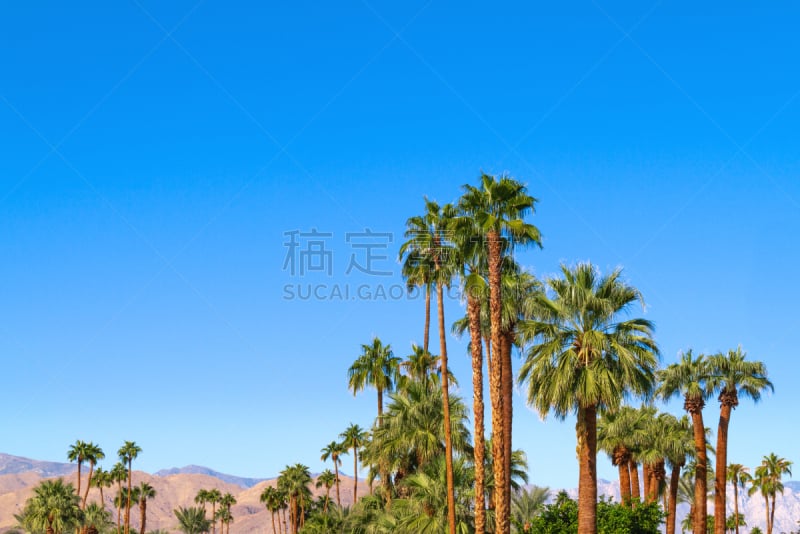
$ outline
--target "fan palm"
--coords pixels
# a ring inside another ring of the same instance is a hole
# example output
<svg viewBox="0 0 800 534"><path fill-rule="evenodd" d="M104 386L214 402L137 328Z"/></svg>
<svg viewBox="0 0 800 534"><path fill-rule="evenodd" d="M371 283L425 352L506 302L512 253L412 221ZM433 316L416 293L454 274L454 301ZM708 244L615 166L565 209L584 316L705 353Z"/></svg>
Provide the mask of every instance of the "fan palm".
<svg viewBox="0 0 800 534"><path fill-rule="evenodd" d="M310 492L308 487L312 480L308 467L301 464L294 464L296 465L286 467L280 474L278 481L278 486L281 490L285 491L289 501L289 506L290 520L293 534L296 534L301 527L304 520L305 510L305 504L310 497Z"/></svg>
<svg viewBox="0 0 800 534"><path fill-rule="evenodd" d="M716 391L719 391L720 413L717 435L716 460L715 501L714 510L726 510L727 452L728 428L732 411L739 403L739 396L749 397L757 403L764 391L773 389L772 383L768 380L766 367L762 362L746 360L746 353L739 347L734 350L729 350L727 354L717 354L709 357L711 373L710 381ZM724 513L715 513L715 534L725 534L726 520Z"/></svg>
<svg viewBox="0 0 800 534"><path fill-rule="evenodd" d="M744 489L748 483L752 480L752 476L749 473L749 469L741 464L736 463L728 464L726 476L727 480L733 484L734 490L734 517L739 517L739 505L738 492L739 488ZM735 526L736 534L739 534L739 528L740 524L738 522Z"/></svg>
<svg viewBox="0 0 800 534"><path fill-rule="evenodd" d="M22 526L30 532L46 532L46 534L61 534L70 529L79 528L84 517L79 505L80 499L71 483L65 483L60 477L59 479L42 481L33 491L33 496L26 502L22 512L17 518Z"/></svg>
<svg viewBox="0 0 800 534"><path fill-rule="evenodd" d="M394 356L390 345L384 345L379 338L375 337L370 344L362 344L362 353L351 366L348 370L348 382L349 388L355 394L369 386L373 387L377 390L378 408L378 422L382 420L383 406L383 396L385 392L391 392L395 386L399 372L400 358Z"/></svg>
<svg viewBox="0 0 800 534"><path fill-rule="evenodd" d="M141 481L139 485L134 488L133 501L138 502L140 514L140 526L139 533L146 533L146 521L147 503L148 499L153 499L156 495L155 489L149 484L147 482Z"/></svg>
<svg viewBox="0 0 800 534"><path fill-rule="evenodd" d="M450 285L454 272L454 248L448 240L448 227L455 214L455 208L451 205L441 206L437 203L425 198L425 214L416 216L407 219L405 236L408 240L400 246L401 257L408 254L418 255L424 263L432 267L431 280L436 285L439 339L440 343L441 385L443 400L445 428L445 460L447 476L448 506L448 521L450 534L455 534L455 508L453 480L453 458L450 431L449 374L444 311L444 287Z"/></svg>
<svg viewBox="0 0 800 534"><path fill-rule="evenodd" d="M474 219L478 226L486 251L489 291L491 346L500 348L502 331L502 285L501 274L504 257L513 254L515 245L541 245L540 232L536 227L524 221L524 217L533 211L536 200L527 193L526 186L506 175L499 178L482 173L479 186L463 185L464 193L459 203L459 208L462 213ZM489 367L490 398L492 410L492 432L495 442L495 479L508 483L511 458L506 458L507 442L511 443L511 405L503 402L505 390L509 399L513 387L509 351L507 361L502 357L494 358ZM496 511L496 530L498 534L508 534L510 530L510 493L504 490L499 496Z"/></svg>
<svg viewBox="0 0 800 534"><path fill-rule="evenodd" d="M185 534L201 534L209 532L210 528L210 522L205 515L205 510L201 507L181 507L173 511L179 523L178 529Z"/></svg>
<svg viewBox="0 0 800 534"><path fill-rule="evenodd" d="M784 489L782 478L785 475L791 475L791 468L792 462L778 456L774 453L771 453L763 457L762 462L755 470L755 475L751 482L752 486L749 492L751 495L757 490L761 492L765 499L766 504L767 534L772 534L777 493L783 493Z"/></svg>
<svg viewBox="0 0 800 534"><path fill-rule="evenodd" d="M117 511L117 534L120 534L121 530L121 518L123 503L122 494L123 496L123 488L122 484L127 478L127 470L122 462L117 462L113 467L110 473L112 480L117 483L117 496L115 500Z"/></svg>
<svg viewBox="0 0 800 534"><path fill-rule="evenodd" d="M357 503L358 469L358 460L359 450L364 444L367 438L366 432L359 425L351 423L341 435L343 448L352 450L354 465L354 471L353 504Z"/></svg>
<svg viewBox="0 0 800 534"><path fill-rule="evenodd" d="M698 534L705 534L707 519L707 484L708 462L706 447L706 437L702 411L714 385L709 381L711 370L705 356L701 354L695 358L691 350L681 354L679 363L673 363L658 373L660 383L658 394L666 400L682 393L684 397L684 408L692 418L696 462L695 475L693 533Z"/></svg>
<svg viewBox="0 0 800 534"><path fill-rule="evenodd" d="M127 465L127 481L128 487L127 500L125 506L125 534L129 534L130 528L130 515L132 488L132 461L137 458L142 449L132 441L125 441L118 451L118 455L122 463Z"/></svg>
<svg viewBox="0 0 800 534"><path fill-rule="evenodd" d="M273 534L277 534L275 519L275 513L280 511L279 510L283 507L282 496L277 488L273 486L266 486L260 495L260 502L264 503L268 511L270 511L272 524Z"/></svg>
<svg viewBox="0 0 800 534"><path fill-rule="evenodd" d="M546 283L552 296L539 295L536 317L520 327L533 342L520 371L520 383L528 383L528 401L544 418L551 412L561 420L571 413L577 413L576 431L578 440L579 460L578 533L583 534L596 534L597 481L596 476L597 410L614 410L629 395L645 396L652 392L659 348L652 337L653 326L648 320L637 318L624 320L619 317L642 298L640 291L621 280L621 271L617 270L602 278L591 264L585 263L572 268L562 266L562 278L550 278Z"/></svg>
<svg viewBox="0 0 800 534"><path fill-rule="evenodd" d="M341 508L340 487L340 482L338 468L341 463L340 456L345 450L342 444L333 440L332 442L322 449L321 461L327 461L329 457L334 465L335 482L336 490L337 505Z"/></svg>
<svg viewBox="0 0 800 534"><path fill-rule="evenodd" d="M316 489L325 486L326 492L324 503L323 513L327 513L330 496L330 492L331 488L335 483L337 479L337 475L333 472L327 469L318 475L315 485Z"/></svg>
<svg viewBox="0 0 800 534"><path fill-rule="evenodd" d="M113 527L113 523L111 519L111 514L100 504L93 502L87 506L84 512L83 524L86 529L86 534L103 534L107 532Z"/></svg>

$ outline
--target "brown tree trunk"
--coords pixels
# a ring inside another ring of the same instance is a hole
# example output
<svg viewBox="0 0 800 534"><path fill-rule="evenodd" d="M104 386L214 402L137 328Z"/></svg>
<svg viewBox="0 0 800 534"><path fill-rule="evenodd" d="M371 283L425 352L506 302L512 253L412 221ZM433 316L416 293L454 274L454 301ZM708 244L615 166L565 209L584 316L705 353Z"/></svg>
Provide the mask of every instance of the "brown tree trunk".
<svg viewBox="0 0 800 534"><path fill-rule="evenodd" d="M216 502L212 501L212 534L216 534L216 517L215 508Z"/></svg>
<svg viewBox="0 0 800 534"><path fill-rule="evenodd" d="M578 500L578 534L597 534L596 514L597 496L596 447L596 406L579 408L578 415L577 429L579 445L579 477Z"/></svg>
<svg viewBox="0 0 800 534"><path fill-rule="evenodd" d="M680 466L674 466L671 471L669 491L669 497L666 524L666 534L675 534L676 522L676 514L677 504L678 488L680 477Z"/></svg>
<svg viewBox="0 0 800 534"><path fill-rule="evenodd" d="M118 481L118 492L117 515L117 534L121 534L121 515L123 494L122 493L122 486L121 481Z"/></svg>
<svg viewBox="0 0 800 534"><path fill-rule="evenodd" d="M514 335L513 330L503 331L503 337L501 354L502 358L502 368L503 418L504 454L504 464L503 468L504 472L503 488L505 493L505 502L511 504L511 485L510 481L511 467L512 439L513 408L512 404L513 384L513 379L511 359L511 355Z"/></svg>
<svg viewBox="0 0 800 534"><path fill-rule="evenodd" d="M776 502L776 494L773 494L771 498L772 500L771 506L770 517L768 527L768 533L766 534L772 534L773 529L774 525L774 518Z"/></svg>
<svg viewBox="0 0 800 534"><path fill-rule="evenodd" d="M431 297L431 287L429 283L425 285L425 323L423 339L423 348L424 352L428 353L429 343L430 319Z"/></svg>
<svg viewBox="0 0 800 534"><path fill-rule="evenodd" d="M489 276L490 300L491 344L495 353L490 363L489 378L492 419L493 452L493 466L495 486L494 494L495 500L495 534L510 534L510 504L506 499L506 493L501 486L506 477L504 472L505 462L505 438L503 428L503 385L501 345L502 308L501 265L502 260L501 249L501 237L498 231L487 232L488 266Z"/></svg>
<svg viewBox="0 0 800 534"><path fill-rule="evenodd" d="M631 484L629 466L629 457L630 455L625 447L618 447L614 452L614 463L618 466L620 489L620 501L625 506L630 506L631 492Z"/></svg>
<svg viewBox="0 0 800 534"><path fill-rule="evenodd" d="M651 502L655 502L658 500L659 492L664 485L666 478L665 459L661 459L655 463L652 469L653 478L652 487L651 485L652 497ZM664 492L664 496L666 496L666 492ZM664 508L666 511L666 504Z"/></svg>
<svg viewBox="0 0 800 534"><path fill-rule="evenodd" d="M484 427L483 372L482 338L480 320L480 312L481 304L478 298L468 292L467 301L467 309L471 342L470 346L472 361L473 385L474 437L475 489L475 530L477 534L484 534L486 530L486 510L484 482L485 478L485 431Z"/></svg>
<svg viewBox="0 0 800 534"><path fill-rule="evenodd" d="M734 479L733 489L734 487L735 501L734 505L735 511L734 509L735 523L735 530L736 534L739 534L739 523L738 500L738 481Z"/></svg>
<svg viewBox="0 0 800 534"><path fill-rule="evenodd" d="M631 496L633 500L641 500L641 493L639 475L638 466L637 462L632 459L629 462L629 468L631 480Z"/></svg>
<svg viewBox="0 0 800 534"><path fill-rule="evenodd" d="M129 534L130 530L130 514L132 487L132 458L133 457L129 456L128 469L128 492L126 500L125 527L125 534Z"/></svg>
<svg viewBox="0 0 800 534"><path fill-rule="evenodd" d="M91 486L91 482L93 474L94 466L95 466L94 462L90 462L90 469L87 480L86 487L83 498L82 503L81 510L85 510L87 503L88 496L89 490Z"/></svg>
<svg viewBox="0 0 800 534"><path fill-rule="evenodd" d="M695 492L694 499L695 516L693 523L693 534L706 534L707 506L707 456L705 436L705 429L702 414L702 408L704 404L703 399L686 399L685 406L691 415L693 426L693 435L696 452Z"/></svg>
<svg viewBox="0 0 800 534"><path fill-rule="evenodd" d="M354 445L353 449L354 461L354 484L353 501L353 505L355 505L357 501L357 497L358 475L357 469L358 463L358 452L356 447Z"/></svg>
<svg viewBox="0 0 800 534"><path fill-rule="evenodd" d="M440 281L436 286L437 290L438 318L442 382L443 408L445 443L445 457L447 492L448 522L450 534L455 534L456 530L453 468L451 422L450 417L448 363L447 354L445 321L444 316L443 285Z"/></svg>
<svg viewBox="0 0 800 534"><path fill-rule="evenodd" d="M728 429L732 408L738 404L735 394L731 395L724 392L720 396L721 405L717 436L716 455L715 490L714 509L715 513L714 518L714 534L725 534L726 528L726 495L727 473L727 453Z"/></svg>
<svg viewBox="0 0 800 534"><path fill-rule="evenodd" d="M764 496L765 500L765 508L766 522L767 534L771 534L770 516L769 511L769 499L767 495Z"/></svg>
<svg viewBox="0 0 800 534"><path fill-rule="evenodd" d="M650 487L652 478L651 477L651 466L646 463L642 463L642 472L643 494L643 502L648 503L650 498L651 492Z"/></svg>
<svg viewBox="0 0 800 534"><path fill-rule="evenodd" d="M271 517L273 532L273 534L277 534L276 526L275 521L275 512L273 511L271 511Z"/></svg>
<svg viewBox="0 0 800 534"><path fill-rule="evenodd" d="M341 507L340 493L340 489L338 469L338 455L334 459L335 476L336 478L335 482L336 486L337 506Z"/></svg>
<svg viewBox="0 0 800 534"><path fill-rule="evenodd" d="M140 534L146 534L146 498L142 497L139 504L140 510L140 522L141 520L140 529Z"/></svg>

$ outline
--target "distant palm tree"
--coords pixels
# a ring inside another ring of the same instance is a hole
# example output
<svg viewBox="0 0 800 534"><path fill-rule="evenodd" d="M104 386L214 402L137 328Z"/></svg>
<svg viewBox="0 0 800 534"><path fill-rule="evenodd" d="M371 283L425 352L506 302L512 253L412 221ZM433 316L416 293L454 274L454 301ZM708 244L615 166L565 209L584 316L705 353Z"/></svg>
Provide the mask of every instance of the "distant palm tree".
<svg viewBox="0 0 800 534"><path fill-rule="evenodd" d="M749 469L741 464L735 463L730 463L727 468L727 480L733 484L734 488L735 505L734 512L734 517L739 517L739 508L738 492L739 488L744 489L748 483L752 480L752 476L749 473ZM739 534L739 525L738 521L735 527L736 534ZM746 526L743 522L741 526Z"/></svg>
<svg viewBox="0 0 800 534"><path fill-rule="evenodd" d="M46 534L62 534L68 530L80 527L83 518L83 514L79 507L80 499L71 483L64 483L63 478L52 480L44 480L34 488L32 497L26 502L22 512L17 518L22 526L30 532L46 532Z"/></svg>
<svg viewBox="0 0 800 534"><path fill-rule="evenodd" d="M181 507L173 511L179 523L179 530L185 534L201 534L209 532L210 526L210 522L205 516L205 510L201 507Z"/></svg>
<svg viewBox="0 0 800 534"><path fill-rule="evenodd" d="M750 495L754 494L756 490L760 491L765 500L767 510L766 515L767 534L772 534L777 493L783 493L784 489L782 478L785 475L791 475L791 468L792 462L778 456L774 453L771 453L763 457L762 462L755 470L755 475L751 482L752 486L749 492Z"/></svg>
<svg viewBox="0 0 800 534"><path fill-rule="evenodd" d="M297 534L298 530L302 527L304 521L305 511L305 504L310 498L310 491L308 487L312 481L309 468L302 464L294 464L296 465L286 467L280 474L278 481L278 487L285 492L288 498L290 519L293 534Z"/></svg>
<svg viewBox="0 0 800 534"><path fill-rule="evenodd" d="M140 527L139 532L142 534L146 533L146 522L147 500L156 497L156 490L149 484L147 482L141 481L139 485L134 488L133 501L138 502L140 513Z"/></svg>
<svg viewBox="0 0 800 534"><path fill-rule="evenodd" d="M746 361L746 353L739 347L734 350L729 350L727 354L718 354L708 357L712 375L710 381L715 390L719 391L720 413L717 435L715 495L715 510L726 510L727 453L729 421L733 410L739 403L739 396L750 397L755 403L760 399L762 392L773 389L772 383L768 380L766 366L760 361ZM723 514L715 513L715 534L725 534L726 526L726 519Z"/></svg>
<svg viewBox="0 0 800 534"><path fill-rule="evenodd" d="M118 451L119 458L122 462L127 464L127 469L128 473L127 478L128 490L127 495L127 499L125 507L125 534L129 534L130 528L130 516L132 489L132 461L137 458L142 449L132 441L125 441Z"/></svg>
<svg viewBox="0 0 800 534"><path fill-rule="evenodd" d="M546 282L552 296L539 295L535 318L520 326L527 338L534 341L520 370L520 382L528 383L528 402L544 417L552 411L557 418L562 419L572 412L577 414L576 430L579 454L578 534L596 534L597 484L596 459L598 410L616 410L625 397L647 395L652 391L659 350L653 338L653 324L642 318L625 319L621 317L632 305L643 302L640 291L622 281L620 269L601 277L595 267L587 262L572 268L562 265L562 278L549 278Z"/></svg>
<svg viewBox="0 0 800 534"><path fill-rule="evenodd" d="M660 383L658 394L666 400L683 393L684 399L684 408L691 417L693 426L693 433L696 457L695 481L694 498L694 517L693 530L694 534L705 534L707 526L707 482L708 464L705 429L702 411L713 387L709 381L710 375L710 369L706 357L701 354L695 358L691 350L681 355L679 362L670 365L658 373Z"/></svg>
<svg viewBox="0 0 800 534"><path fill-rule="evenodd" d="M127 478L127 471L122 462L117 462L113 467L110 473L112 480L117 483L117 496L115 500L117 511L117 534L121 534L121 512L123 504L123 489L122 484Z"/></svg>
<svg viewBox="0 0 800 534"><path fill-rule="evenodd" d="M83 524L86 529L87 534L96 534L108 532L113 526L111 513L107 511L104 507L97 503L93 502L86 507L84 514Z"/></svg>
<svg viewBox="0 0 800 534"><path fill-rule="evenodd" d="M367 436L366 432L358 425L351 423L347 428L340 436L343 440L342 445L347 449L352 450L354 462L354 474L353 504L355 505L357 501L358 471L358 461L359 449L363 446Z"/></svg>
<svg viewBox="0 0 800 534"><path fill-rule="evenodd" d="M369 386L373 387L377 390L378 408L378 421L380 425L383 409L383 393L392 391L399 375L399 368L400 358L394 356L390 345L384 345L379 338L375 337L370 344L361 344L362 352L348 370L348 387L355 394Z"/></svg>
<svg viewBox="0 0 800 534"><path fill-rule="evenodd" d="M330 458L334 466L335 480L337 504L341 508L340 488L340 484L338 468L341 463L340 455L346 450L340 442L332 441L327 446L322 449L321 461L326 461Z"/></svg>
<svg viewBox="0 0 800 534"><path fill-rule="evenodd" d="M86 458L89 444L81 440L77 440L74 444L70 446L67 452L67 457L70 462L77 462L77 489L76 491L79 496L81 495L81 467Z"/></svg>
<svg viewBox="0 0 800 534"><path fill-rule="evenodd" d="M277 534L275 519L275 513L279 511L283 506L282 497L277 489L273 486L266 486L260 495L260 502L264 503L266 508L270 511L272 524L273 534Z"/></svg>
<svg viewBox="0 0 800 534"><path fill-rule="evenodd" d="M212 533L216 534L216 505L220 503L223 496L219 489L213 488L208 490L207 497L207 502L210 502L212 506L211 521L211 525Z"/></svg>
<svg viewBox="0 0 800 534"><path fill-rule="evenodd" d="M323 513L327 513L328 509L328 505L330 498L330 490L336 481L337 477L335 473L327 469L319 475L315 484L316 488L325 487L326 493L324 503Z"/></svg>
<svg viewBox="0 0 800 534"><path fill-rule="evenodd" d="M550 493L549 488L545 487L534 486L529 489L520 488L512 494L512 502L511 521L521 533L530 529L530 525L534 518L541 513L547 500L550 498Z"/></svg>
<svg viewBox="0 0 800 534"><path fill-rule="evenodd" d="M104 488L109 488L113 486L114 480L110 472L106 471L101 467L97 467L91 481L91 485L99 490L100 496L100 504L104 507L104 494L103 492Z"/></svg>
<svg viewBox="0 0 800 534"><path fill-rule="evenodd" d="M224 522L225 527L225 531L229 534L230 526L234 519L231 510L233 505L237 504L236 498L230 493L225 493L220 500L220 515L221 529Z"/></svg>

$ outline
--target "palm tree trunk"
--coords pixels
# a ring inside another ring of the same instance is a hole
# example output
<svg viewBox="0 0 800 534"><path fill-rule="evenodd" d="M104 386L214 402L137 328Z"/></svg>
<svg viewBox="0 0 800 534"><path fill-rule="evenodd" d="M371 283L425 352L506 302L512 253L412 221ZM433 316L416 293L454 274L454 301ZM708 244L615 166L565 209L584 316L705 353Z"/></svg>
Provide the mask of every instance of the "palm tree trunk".
<svg viewBox="0 0 800 534"><path fill-rule="evenodd" d="M631 498L637 500L641 500L641 492L639 480L639 474L638 465L635 460L631 459L629 462L629 469L631 480Z"/></svg>
<svg viewBox="0 0 800 534"><path fill-rule="evenodd" d="M770 518L768 528L768 534L772 534L773 529L774 525L774 517L776 502L777 494L773 493L771 497L772 501L770 514Z"/></svg>
<svg viewBox="0 0 800 534"><path fill-rule="evenodd" d="M487 240L490 300L491 344L495 353L490 361L489 376L492 422L493 466L495 485L495 530L497 534L510 534L510 504L506 499L506 494L500 486L505 479L504 467L505 437L503 431L503 413L504 415L502 388L503 382L501 357L499 348L501 344L502 299L501 276L501 237L498 231L489 231L486 236Z"/></svg>
<svg viewBox="0 0 800 534"><path fill-rule="evenodd" d="M126 500L125 527L125 534L129 534L130 524L130 514L132 487L132 459L129 455L128 470L128 492Z"/></svg>
<svg viewBox="0 0 800 534"><path fill-rule="evenodd" d="M615 458L619 473L620 493L620 497L621 503L625 506L630 506L631 492L631 485L628 456L630 455L624 447L620 447L615 452L616 458Z"/></svg>
<svg viewBox="0 0 800 534"><path fill-rule="evenodd" d="M705 436L705 429L702 414L702 405L699 409L694 409L690 410L693 426L693 435L697 458L696 462L695 481L695 493L694 497L696 514L694 518L693 531L694 534L706 534L707 504L707 456Z"/></svg>
<svg viewBox="0 0 800 534"><path fill-rule="evenodd" d="M428 353L429 343L430 320L431 298L431 286L428 282L425 286L425 322L423 338L423 348L424 352Z"/></svg>
<svg viewBox="0 0 800 534"><path fill-rule="evenodd" d="M212 534L216 534L216 517L215 508L216 502L212 500Z"/></svg>
<svg viewBox="0 0 800 534"><path fill-rule="evenodd" d="M766 494L764 497L765 499L765 508L766 522L767 534L771 534L770 518L769 509L769 498Z"/></svg>
<svg viewBox="0 0 800 534"><path fill-rule="evenodd" d="M727 454L728 428L733 404L724 393L720 397L721 402L719 423L718 424L716 456L715 491L714 509L715 511L714 534L725 534L726 522L726 495L727 473Z"/></svg>
<svg viewBox="0 0 800 534"><path fill-rule="evenodd" d="M735 498L734 507L734 517L736 518L735 523L735 534L739 534L739 523L738 500L738 481L734 478L733 485Z"/></svg>
<svg viewBox="0 0 800 534"><path fill-rule="evenodd" d="M87 480L86 487L83 498L82 503L81 510L85 510L87 503L88 496L89 490L91 486L91 482L93 474L94 466L94 462L90 462L90 469Z"/></svg>
<svg viewBox="0 0 800 534"><path fill-rule="evenodd" d="M121 534L121 522L122 498L123 498L121 481L118 481L118 492L117 515L117 534Z"/></svg>
<svg viewBox="0 0 800 534"><path fill-rule="evenodd" d="M450 414L448 365L443 296L443 285L440 281L436 286L437 292L438 323L439 329L442 384L444 429L445 441L445 457L447 492L448 522L450 534L455 534L456 530L455 514L454 481L452 458L452 443Z"/></svg>
<svg viewBox="0 0 800 534"><path fill-rule="evenodd" d="M353 505L355 505L357 501L358 472L358 452L356 447L354 445L353 449L354 461L354 482L353 501Z"/></svg>
<svg viewBox="0 0 800 534"><path fill-rule="evenodd" d="M650 487L651 483L651 466L646 463L642 463L643 501L645 504L650 502L651 491Z"/></svg>
<svg viewBox="0 0 800 534"><path fill-rule="evenodd" d="M512 404L513 384L513 376L511 358L511 354L513 346L513 339L514 335L513 330L510 329L503 332L503 339L501 345L502 368L503 418L504 454L504 472L503 489L505 493L505 500L510 506L511 500L511 491L510 476L511 470L512 436L513 408Z"/></svg>
<svg viewBox="0 0 800 534"><path fill-rule="evenodd" d="M275 521L275 512L271 510L271 520L272 524L273 534L277 534L276 526Z"/></svg>
<svg viewBox="0 0 800 534"><path fill-rule="evenodd" d="M140 518L141 522L140 527L140 534L146 534L146 500L143 496L140 501Z"/></svg>
<svg viewBox="0 0 800 534"><path fill-rule="evenodd" d="M484 480L485 474L485 443L483 385L483 365L482 342L480 319L480 300L468 292L467 303L467 309L471 342L470 346L472 359L473 387L474 437L475 489L475 530L477 534L484 534L486 530L486 510Z"/></svg>
<svg viewBox="0 0 800 534"><path fill-rule="evenodd" d="M674 466L672 469L670 479L669 495L668 508L666 522L666 534L675 534L678 488L680 477L680 466Z"/></svg>
<svg viewBox="0 0 800 534"><path fill-rule="evenodd" d="M577 429L579 444L579 478L578 501L578 534L597 534L596 514L597 494L596 449L596 406L592 405L587 407L579 408L578 415Z"/></svg>
<svg viewBox="0 0 800 534"><path fill-rule="evenodd" d="M334 464L336 480L335 481L336 487L337 505L341 508L340 489L339 481L338 466L338 455L334 460Z"/></svg>

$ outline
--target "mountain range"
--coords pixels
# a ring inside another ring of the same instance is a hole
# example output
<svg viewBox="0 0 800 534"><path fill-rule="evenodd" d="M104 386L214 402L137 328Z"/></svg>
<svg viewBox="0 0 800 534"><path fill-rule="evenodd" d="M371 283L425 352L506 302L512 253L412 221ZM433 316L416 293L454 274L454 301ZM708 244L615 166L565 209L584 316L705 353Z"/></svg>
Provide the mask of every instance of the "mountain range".
<svg viewBox="0 0 800 534"><path fill-rule="evenodd" d="M200 489L218 488L222 493L232 493L238 502L231 510L235 519L231 527L231 534L248 534L271 532L271 516L258 499L265 486L275 486L277 478L266 479L248 478L224 474L205 467L191 465L181 468L164 469L153 474L134 471L133 478L134 486L143 480L155 488L157 496L147 504L147 529L160 529L176 532L177 523L172 510L181 506L194 506L194 497ZM32 492L32 488L45 478L63 477L74 484L78 481L76 464L41 461L0 453L0 534L17 526L14 514L19 513ZM797 531L800 517L800 481L785 482L785 493L778 497L775 515L775 533ZM765 532L764 500L759 494L749 497L746 492L739 491L739 509L746 517L747 527L741 531L745 533L757 525ZM353 499L353 478L340 474L342 505L349 505ZM599 480L598 494L619 500L619 483ZM113 510L113 489L104 495L104 502L109 510ZM728 485L728 514L733 513L733 487ZM688 512L688 505L682 503L678 508L678 523ZM368 494L368 486L360 480L358 497ZM132 510L132 523L134 527L139 523L138 511ZM90 500L99 500L99 491L93 488L90 493ZM324 489L316 489L312 483L311 488L315 497L324 494ZM577 489L566 489L572 498L577 497ZM709 504L709 511L713 510L713 498ZM558 490L553 490L550 497L554 497Z"/></svg>

